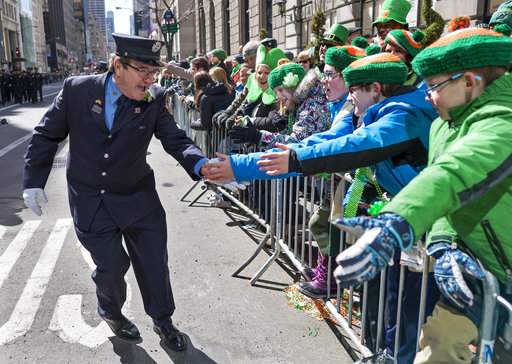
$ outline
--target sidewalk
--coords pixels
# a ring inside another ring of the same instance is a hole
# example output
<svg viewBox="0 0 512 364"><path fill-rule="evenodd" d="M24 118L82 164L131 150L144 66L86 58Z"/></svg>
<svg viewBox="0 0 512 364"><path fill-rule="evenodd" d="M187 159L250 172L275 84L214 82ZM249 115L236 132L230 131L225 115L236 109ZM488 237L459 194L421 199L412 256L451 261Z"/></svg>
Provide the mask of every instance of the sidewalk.
<svg viewBox="0 0 512 364"><path fill-rule="evenodd" d="M178 308L174 316L178 326L188 334L195 346L217 363L353 363L327 324L309 317L287 305L287 300L281 290L294 281L278 264L273 265L262 278L264 282L258 287L251 287L248 279L232 278L231 274L253 251L256 245L223 210L206 207L187 207L187 203L178 201L180 197L193 183L180 167L175 167L175 162L166 157L159 143L155 141L150 150L154 153L149 158L157 176L157 187L167 213L169 232L169 249L173 289ZM259 268L267 256L261 253L258 259L241 274L247 277ZM188 359L187 363L206 363L210 361Z"/></svg>

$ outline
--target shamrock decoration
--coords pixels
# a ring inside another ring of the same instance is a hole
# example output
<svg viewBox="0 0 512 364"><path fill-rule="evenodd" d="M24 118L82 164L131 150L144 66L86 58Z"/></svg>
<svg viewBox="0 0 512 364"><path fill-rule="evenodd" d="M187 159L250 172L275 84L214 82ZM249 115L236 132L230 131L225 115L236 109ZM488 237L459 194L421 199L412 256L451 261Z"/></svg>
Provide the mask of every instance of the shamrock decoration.
<svg viewBox="0 0 512 364"><path fill-rule="evenodd" d="M298 85L299 81L299 76L291 72L284 77L282 85L284 86L282 87L289 89L294 88Z"/></svg>
<svg viewBox="0 0 512 364"><path fill-rule="evenodd" d="M148 88L145 92L144 96L143 101L148 103L152 102L155 98L155 97L152 91L152 88Z"/></svg>

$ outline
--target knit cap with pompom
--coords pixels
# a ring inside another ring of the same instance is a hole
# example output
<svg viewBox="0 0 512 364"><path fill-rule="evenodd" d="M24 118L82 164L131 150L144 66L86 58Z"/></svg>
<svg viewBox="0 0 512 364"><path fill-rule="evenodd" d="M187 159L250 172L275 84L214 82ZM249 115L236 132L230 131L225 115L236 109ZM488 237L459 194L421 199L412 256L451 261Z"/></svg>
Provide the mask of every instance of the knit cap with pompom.
<svg viewBox="0 0 512 364"><path fill-rule="evenodd" d="M396 29L389 32L385 39L385 44L389 44L397 46L404 50L408 54L413 58L423 49L422 41L426 35L421 31L417 30L412 33L406 30L400 29Z"/></svg>
<svg viewBox="0 0 512 364"><path fill-rule="evenodd" d="M269 88L273 89L279 86L289 89L293 89L297 87L304 77L306 72L302 66L298 64L294 63L288 63L277 67L271 71L268 77Z"/></svg>
<svg viewBox="0 0 512 364"><path fill-rule="evenodd" d="M508 68L512 62L512 38L503 35L488 29L476 28L466 28L448 34L435 42L426 48L416 56L412 62L413 69L421 78L425 78L464 70L485 67L501 67Z"/></svg>
<svg viewBox="0 0 512 364"><path fill-rule="evenodd" d="M402 84L406 81L408 74L408 67L401 61L399 57L388 53L379 53L379 54L368 56L353 62L343 71L343 77L348 87L353 85L370 84L374 82L378 82L382 84Z"/></svg>
<svg viewBox="0 0 512 364"><path fill-rule="evenodd" d="M353 39L351 44L356 47L364 49L368 47L369 44L367 39L365 37L361 36L358 36Z"/></svg>
<svg viewBox="0 0 512 364"><path fill-rule="evenodd" d="M350 63L365 56L365 53L363 49L353 46L343 46L339 47L332 47L327 50L325 57L325 64L330 65L336 67L339 71L343 71Z"/></svg>
<svg viewBox="0 0 512 364"><path fill-rule="evenodd" d="M369 56L381 53L382 51L381 47L379 45L375 44L370 44L365 50L366 57L367 56Z"/></svg>
<svg viewBox="0 0 512 364"><path fill-rule="evenodd" d="M512 33L512 27L507 24L497 24L493 29L493 31L500 33L506 36L510 36Z"/></svg>

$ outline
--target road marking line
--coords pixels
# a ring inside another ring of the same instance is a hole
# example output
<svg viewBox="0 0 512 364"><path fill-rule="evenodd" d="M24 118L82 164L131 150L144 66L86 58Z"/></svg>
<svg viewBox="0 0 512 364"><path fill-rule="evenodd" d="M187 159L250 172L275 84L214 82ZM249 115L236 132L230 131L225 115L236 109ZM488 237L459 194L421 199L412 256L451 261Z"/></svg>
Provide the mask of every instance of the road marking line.
<svg viewBox="0 0 512 364"><path fill-rule="evenodd" d="M107 324L103 321L93 328L83 320L81 311L82 305L82 295L63 295L58 298L53 317L49 325L49 329L57 332L58 336L65 342L70 343L79 343L90 348L96 348L103 344L109 337L114 335Z"/></svg>
<svg viewBox="0 0 512 364"><path fill-rule="evenodd" d="M56 264L69 229L73 224L73 220L69 218L64 219L58 219L36 264L29 279L9 319L0 329L0 345L5 344L27 333L33 322Z"/></svg>
<svg viewBox="0 0 512 364"><path fill-rule="evenodd" d="M1 149L0 150L0 158L2 157L10 151L14 149L21 144L22 144L26 141L31 138L33 134L31 133L28 134L20 138L12 143Z"/></svg>
<svg viewBox="0 0 512 364"><path fill-rule="evenodd" d="M9 109L18 106L22 106L27 104L22 104L18 103L16 104L11 105L1 108L0 107L0 111L8 110ZM60 92L60 88L59 91L44 95L43 96L43 101L44 99L44 98L58 94ZM28 104L31 105L38 105L36 104Z"/></svg>
<svg viewBox="0 0 512 364"><path fill-rule="evenodd" d="M64 342L71 343L78 343L87 347L94 349L100 346L112 336L112 332L104 321L94 327L87 324L82 317L82 300L83 296L79 294L73 295L63 295L59 296L49 327L49 330L57 332L57 334ZM127 280L127 298L123 310L125 316L132 319L132 312L130 308L132 293L131 286ZM93 271L96 267L89 252L79 243L77 243L83 258Z"/></svg>
<svg viewBox="0 0 512 364"><path fill-rule="evenodd" d="M0 240L2 239L6 231L6 227L2 225L0 225Z"/></svg>
<svg viewBox="0 0 512 364"><path fill-rule="evenodd" d="M32 237L35 231L41 223L41 220L32 220L26 222L13 240L4 252L0 257L0 289L8 276L14 265L25 248L28 242Z"/></svg>

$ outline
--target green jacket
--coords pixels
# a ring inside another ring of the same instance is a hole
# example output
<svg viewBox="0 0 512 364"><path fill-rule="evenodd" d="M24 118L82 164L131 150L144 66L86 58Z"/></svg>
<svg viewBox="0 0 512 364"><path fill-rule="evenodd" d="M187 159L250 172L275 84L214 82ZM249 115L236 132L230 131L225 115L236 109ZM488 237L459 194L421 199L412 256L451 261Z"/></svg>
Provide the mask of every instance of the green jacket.
<svg viewBox="0 0 512 364"><path fill-rule="evenodd" d="M413 227L417 238L431 228L426 244L447 240L459 243L462 248L474 254L501 282L506 283L506 276L512 262L512 74L507 73L488 86L482 95L470 103L452 110L450 122L438 119L433 122L430 134L429 165L399 193L382 211L394 212L406 219Z"/></svg>

